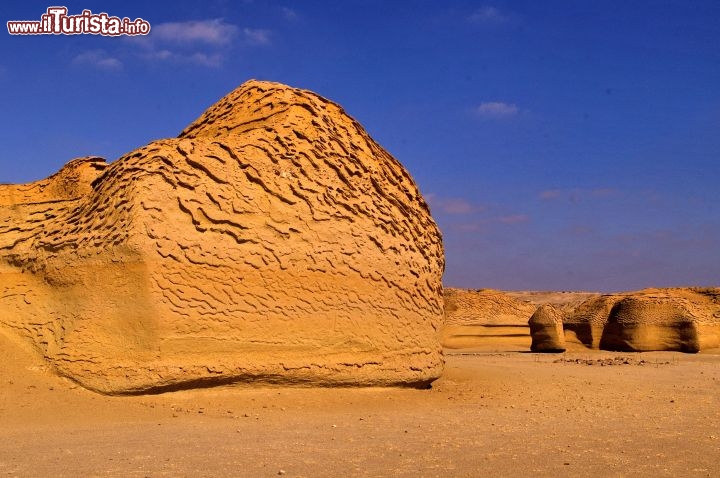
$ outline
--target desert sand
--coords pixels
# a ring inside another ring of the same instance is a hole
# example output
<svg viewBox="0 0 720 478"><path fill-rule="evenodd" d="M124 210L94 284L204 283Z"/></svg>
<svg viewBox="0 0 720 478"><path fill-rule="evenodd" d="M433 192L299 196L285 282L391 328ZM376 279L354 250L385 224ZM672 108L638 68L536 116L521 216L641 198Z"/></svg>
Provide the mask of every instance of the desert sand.
<svg viewBox="0 0 720 478"><path fill-rule="evenodd" d="M16 341L1 337L0 398L0 476L169 476L408 476L500 476L712 477L720 475L720 355L665 352L622 354L595 351L562 354L496 353L448 354L444 375L427 390L400 388L341 388L225 387L181 391L156 395L112 397L96 394L49 373L43 360Z"/></svg>

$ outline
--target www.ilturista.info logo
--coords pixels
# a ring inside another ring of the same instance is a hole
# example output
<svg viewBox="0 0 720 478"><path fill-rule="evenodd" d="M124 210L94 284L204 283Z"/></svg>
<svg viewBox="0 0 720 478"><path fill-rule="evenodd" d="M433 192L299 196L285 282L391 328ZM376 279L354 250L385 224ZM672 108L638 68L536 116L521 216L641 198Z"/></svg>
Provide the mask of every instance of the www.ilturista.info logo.
<svg viewBox="0 0 720 478"><path fill-rule="evenodd" d="M47 12L41 16L41 21L7 21L9 35L45 35L49 34L60 35L91 34L109 36L132 35L147 35L150 31L151 27L149 23L141 18L133 19L110 16L106 13L93 14L90 10L84 9L80 15L67 15L68 11L66 7L57 6L47 8Z"/></svg>

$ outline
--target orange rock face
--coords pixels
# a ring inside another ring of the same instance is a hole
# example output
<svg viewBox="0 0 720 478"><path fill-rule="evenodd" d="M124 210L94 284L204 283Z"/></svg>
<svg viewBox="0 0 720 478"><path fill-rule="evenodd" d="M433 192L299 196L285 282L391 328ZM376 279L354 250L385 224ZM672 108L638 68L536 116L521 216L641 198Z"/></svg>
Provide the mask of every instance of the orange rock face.
<svg viewBox="0 0 720 478"><path fill-rule="evenodd" d="M0 185L0 325L32 343L56 371L93 390L108 393L142 393L237 382L333 385L427 385L441 374L443 361L437 331L443 318L441 276L445 265L441 236L420 193L407 171L368 136L362 127L335 104L315 94L274 83L250 81L219 101L174 139L159 140L127 154L109 165L94 157L75 160L49 179L28 185Z"/></svg>

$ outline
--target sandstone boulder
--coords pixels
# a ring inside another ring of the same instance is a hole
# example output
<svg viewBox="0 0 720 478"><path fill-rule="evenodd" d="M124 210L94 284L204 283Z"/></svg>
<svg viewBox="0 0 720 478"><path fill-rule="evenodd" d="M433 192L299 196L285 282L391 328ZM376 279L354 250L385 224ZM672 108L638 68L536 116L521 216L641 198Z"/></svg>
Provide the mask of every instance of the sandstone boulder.
<svg viewBox="0 0 720 478"><path fill-rule="evenodd" d="M143 393L240 382L335 385L426 385L440 375L443 363L438 333L443 316L441 276L445 267L441 236L410 174L337 105L315 94L274 83L251 81L224 97L175 138L155 141L107 165L96 157L73 161L51 178L30 185L0 185L0 326L32 343L55 370L90 389L106 393Z"/></svg>
<svg viewBox="0 0 720 478"><path fill-rule="evenodd" d="M605 295L586 301L565 319L565 329L574 332L579 340L590 348L618 351L670 351L697 352L701 350L720 347L720 288L678 288L674 289L646 289L642 291Z"/></svg>
<svg viewBox="0 0 720 478"><path fill-rule="evenodd" d="M572 343L595 349L599 349L602 335L610 313L617 300L617 295L611 294L607 294L590 298L578 305L574 310L567 313L564 319L564 324L566 343Z"/></svg>
<svg viewBox="0 0 720 478"><path fill-rule="evenodd" d="M536 352L564 352L566 349L564 332L563 327L563 313L553 305L545 304L538 307L531 317L528 322L532 339L531 351Z"/></svg>

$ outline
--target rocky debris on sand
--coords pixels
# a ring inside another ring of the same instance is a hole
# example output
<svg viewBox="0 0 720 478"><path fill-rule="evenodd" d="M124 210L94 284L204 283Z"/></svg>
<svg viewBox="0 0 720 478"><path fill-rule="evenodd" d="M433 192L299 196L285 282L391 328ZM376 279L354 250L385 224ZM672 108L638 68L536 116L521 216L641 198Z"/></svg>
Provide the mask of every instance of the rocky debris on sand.
<svg viewBox="0 0 720 478"><path fill-rule="evenodd" d="M639 360L631 357L615 357L591 359L587 358L559 358L553 361L553 363L565 363L585 365L591 366L595 365L600 366L636 365L640 366L649 365L670 365L671 361L650 361L642 359Z"/></svg>

